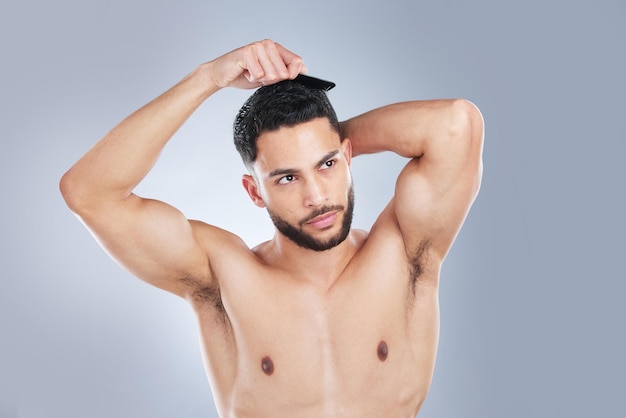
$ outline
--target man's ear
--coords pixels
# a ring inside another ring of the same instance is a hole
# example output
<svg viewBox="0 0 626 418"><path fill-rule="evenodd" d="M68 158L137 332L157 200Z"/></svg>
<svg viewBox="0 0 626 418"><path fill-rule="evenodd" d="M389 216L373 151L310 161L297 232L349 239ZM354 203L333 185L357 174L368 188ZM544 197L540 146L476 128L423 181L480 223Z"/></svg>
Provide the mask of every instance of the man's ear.
<svg viewBox="0 0 626 418"><path fill-rule="evenodd" d="M344 138L342 142L341 143L342 152L349 166L350 166L351 162L352 154L352 147L351 142L349 138Z"/></svg>
<svg viewBox="0 0 626 418"><path fill-rule="evenodd" d="M263 209L266 206L260 194L258 186L256 181L254 177L248 174L244 174L242 178L242 184L244 188L255 205Z"/></svg>

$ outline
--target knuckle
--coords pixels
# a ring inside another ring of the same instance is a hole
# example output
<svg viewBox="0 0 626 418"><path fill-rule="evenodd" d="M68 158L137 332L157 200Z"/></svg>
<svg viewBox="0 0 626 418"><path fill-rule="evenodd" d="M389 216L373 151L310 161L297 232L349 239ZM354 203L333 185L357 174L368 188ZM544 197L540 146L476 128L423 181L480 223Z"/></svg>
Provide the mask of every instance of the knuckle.
<svg viewBox="0 0 626 418"><path fill-rule="evenodd" d="M265 80L270 82L274 82L279 81L280 77L276 73L272 72L267 72L265 76Z"/></svg>

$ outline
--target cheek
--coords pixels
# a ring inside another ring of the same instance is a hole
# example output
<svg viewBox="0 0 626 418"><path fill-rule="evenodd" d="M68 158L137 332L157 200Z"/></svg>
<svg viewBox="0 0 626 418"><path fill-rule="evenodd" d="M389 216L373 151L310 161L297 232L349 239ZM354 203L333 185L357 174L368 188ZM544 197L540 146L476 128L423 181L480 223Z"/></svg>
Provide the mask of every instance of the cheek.
<svg viewBox="0 0 626 418"><path fill-rule="evenodd" d="M343 178L343 186L344 184L343 191L346 193L348 193L352 185L352 178L350 170L346 168Z"/></svg>
<svg viewBox="0 0 626 418"><path fill-rule="evenodd" d="M282 216L291 216L295 213L295 209L297 206L298 194L295 188L292 190L287 190L276 193L264 193L264 201L270 210Z"/></svg>

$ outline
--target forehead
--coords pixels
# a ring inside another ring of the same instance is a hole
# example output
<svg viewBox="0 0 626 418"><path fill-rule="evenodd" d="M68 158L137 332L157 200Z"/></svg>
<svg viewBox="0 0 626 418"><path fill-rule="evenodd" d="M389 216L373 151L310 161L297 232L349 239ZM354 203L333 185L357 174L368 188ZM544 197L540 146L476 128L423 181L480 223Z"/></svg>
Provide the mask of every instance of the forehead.
<svg viewBox="0 0 626 418"><path fill-rule="evenodd" d="M254 164L255 171L268 173L277 169L285 168L304 169L317 162L321 156L325 155L332 151L339 150L341 145L339 135L331 126L327 118L318 118L290 127L283 127L277 130L262 133L257 140L257 157Z"/></svg>

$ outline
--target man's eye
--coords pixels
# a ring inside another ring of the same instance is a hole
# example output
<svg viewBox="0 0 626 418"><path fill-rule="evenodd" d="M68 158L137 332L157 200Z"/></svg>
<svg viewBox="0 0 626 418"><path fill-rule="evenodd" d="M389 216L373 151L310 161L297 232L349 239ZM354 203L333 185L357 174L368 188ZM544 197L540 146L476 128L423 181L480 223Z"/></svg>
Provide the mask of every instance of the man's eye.
<svg viewBox="0 0 626 418"><path fill-rule="evenodd" d="M333 160L329 160L322 164L321 169L326 169L330 168L335 165L336 161L337 160L331 159Z"/></svg>
<svg viewBox="0 0 626 418"><path fill-rule="evenodd" d="M279 179L278 183L281 184L287 184L293 181L296 178L292 175L287 175Z"/></svg>

